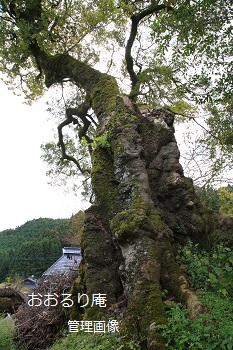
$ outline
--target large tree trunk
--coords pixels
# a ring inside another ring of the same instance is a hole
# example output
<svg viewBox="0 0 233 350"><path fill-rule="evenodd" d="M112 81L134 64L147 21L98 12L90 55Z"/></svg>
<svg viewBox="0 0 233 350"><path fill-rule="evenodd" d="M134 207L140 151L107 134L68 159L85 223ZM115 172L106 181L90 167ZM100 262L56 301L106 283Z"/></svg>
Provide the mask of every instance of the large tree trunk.
<svg viewBox="0 0 233 350"><path fill-rule="evenodd" d="M33 52L45 72L46 83L48 87L54 83L60 82L65 78L70 78L75 83L85 89L91 100L91 104L99 120L96 136L105 135L107 139L96 147L92 154L92 185L96 202L87 210L84 230L81 244L83 257L78 278L73 289L73 293L83 292L89 295L99 293L107 294L108 309L117 312L124 310L121 331L127 338L139 340L142 349L155 350L166 349L163 341L155 326L166 321L161 293L164 288L179 301L186 304L192 317L203 311L202 306L188 288L186 279L176 262L174 256L174 242L183 243L191 239L207 247L218 234L229 239L233 225L232 220L221 219L201 205L196 196L191 179L185 177L179 161L179 152L174 135L173 117L167 110L159 109L148 115L142 115L137 107L126 97L121 97L115 80L110 76L99 72L67 55L46 56L33 47ZM90 308L86 310L85 319L101 319L100 309ZM124 304L126 308L120 308Z"/></svg>
<svg viewBox="0 0 233 350"><path fill-rule="evenodd" d="M94 69L87 64L76 59L67 54L50 55L43 51L43 43L38 44L39 32L47 27L41 1L35 1L35 9L31 3L16 7L12 0L7 12L6 5L2 8L13 18L13 27L18 24L19 38L24 42L26 55L31 54L40 72L39 77L44 74L46 87L62 82L67 78L86 91L87 97L99 121L97 136L104 135L107 139L96 147L92 154L92 186L96 201L87 211L81 246L83 256L78 278L73 289L74 293L83 292L89 295L99 293L107 294L108 310L122 312L121 306L125 303L121 332L126 338L139 340L142 349L155 350L165 349L163 341L155 326L166 321L161 293L164 288L179 301L186 304L193 318L203 310L202 306L188 288L187 282L174 258L174 243L190 239L207 246L218 234L227 237L232 231L233 221L219 218L201 206L196 197L191 179L185 178L179 160L179 151L174 137L173 118L168 112L162 109L154 111L153 115L142 115L137 107L126 97L121 97L115 79ZM131 51L139 22L149 15L164 9L171 10L169 4L158 5L155 1L132 17L132 28L126 50L127 67L134 89L139 80L133 69L133 62ZM89 307L84 317L90 319L100 320L100 308ZM57 23L55 18L52 28ZM55 43L51 50L55 50ZM60 147L63 140L59 140Z"/></svg>
<svg viewBox="0 0 233 350"><path fill-rule="evenodd" d="M205 309L188 288L187 281L174 259L174 242L184 243L190 239L208 247L216 235L221 233L219 220L212 212L207 210L199 203L194 190L192 180L184 177L182 168L179 162L179 153L172 124L169 120L173 117L166 110L156 110L153 115L142 116L127 98L117 97L115 111L103 118L98 129L99 134L107 133L108 148L101 145L95 149L93 155L92 184L95 195L95 204L86 211L86 221L82 241L82 281L75 289L89 294L106 293L111 309L117 308L118 302L125 298L127 307L124 313L120 332L130 339L138 339L143 349L165 349L162 339L154 327L166 320L161 293L164 288L179 301L186 304L193 318ZM231 233L232 221L227 220L226 235ZM86 313L86 318L95 317L90 308Z"/></svg>

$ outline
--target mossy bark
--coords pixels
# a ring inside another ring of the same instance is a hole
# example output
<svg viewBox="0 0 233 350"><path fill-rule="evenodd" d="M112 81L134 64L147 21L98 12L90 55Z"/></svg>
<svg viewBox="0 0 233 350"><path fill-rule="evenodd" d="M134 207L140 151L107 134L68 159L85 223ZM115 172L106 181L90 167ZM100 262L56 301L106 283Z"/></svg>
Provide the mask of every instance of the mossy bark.
<svg viewBox="0 0 233 350"><path fill-rule="evenodd" d="M82 246L86 270L85 291L91 293L101 291L107 293L111 304L117 304L123 293L127 301L127 307L123 313L123 321L121 325L121 333L127 339L136 339L140 344L142 349L161 350L165 348L162 338L156 330L156 325L166 322L165 313L161 294L163 289L167 289L178 301L186 304L193 318L205 310L199 301L189 289L187 281L175 260L173 246L175 242L186 242L189 238L203 245L209 245L214 236L216 225L213 213L202 207L196 196L191 179L185 178L179 160L179 152L174 135L174 128L169 126L157 117L143 117L136 111L134 106L125 98L117 97L115 109L104 123L100 123L99 130L107 132L110 149L97 148L93 154L92 184L96 199L95 206L87 210L87 216L94 208L94 217L98 219L102 226L102 236L99 235L99 224L92 227L93 236L89 240L88 217L82 240ZM111 287L109 281L110 275L112 283ZM93 251L97 257L92 257ZM109 247L105 246L108 240ZM100 274L102 278L100 283Z"/></svg>
<svg viewBox="0 0 233 350"><path fill-rule="evenodd" d="M19 290L11 286L3 286L0 290L0 312L5 313L15 313L21 304L27 300L27 297Z"/></svg>
<svg viewBox="0 0 233 350"><path fill-rule="evenodd" d="M186 281L175 260L173 252L174 242L185 242L190 239L207 246L217 234L232 239L233 220L220 218L200 205L196 197L191 179L185 178L179 160L179 154L170 117L166 115L166 110L152 116L142 116L139 109L126 97L121 97L116 80L111 76L102 73L83 62L65 53L53 55L44 51L37 41L39 24L43 14L41 7L31 16L25 16L27 8L23 10L24 18L32 30L21 30L21 15L14 16L14 20L19 22L19 39L25 43L25 51L33 56L40 72L40 76L44 75L47 88L68 79L85 91L99 121L97 136L106 133L110 147L105 148L99 144L92 154L92 185L95 198L95 204L87 210L81 244L83 257L80 267L80 275L73 288L74 293L80 291L89 295L99 293L107 294L107 308L122 314L121 332L126 338L139 340L142 349L155 350L162 350L166 347L155 326L166 321L161 292L165 287L179 301L190 305L191 294ZM134 27L145 16L163 8L156 5L156 10L153 5L134 18ZM100 314L97 308L87 310L85 317L98 318ZM127 63L131 62L130 54L132 38L127 47ZM128 64L131 79L137 78L132 71L132 67ZM201 311L201 305L195 299L195 309Z"/></svg>
<svg viewBox="0 0 233 350"><path fill-rule="evenodd" d="M167 118L165 110L154 116L142 116L138 108L126 97L121 97L115 79L92 68L66 54L49 57L39 53L41 65L44 69L47 87L68 77L90 95L92 106L99 120L96 136L107 135L108 148L99 144L92 154L92 186L96 201L86 212L85 224L81 243L83 259L80 268L80 275L74 286L73 292L91 294L102 293L107 295L107 309L121 315L123 320L120 329L126 339L136 339L140 344L142 349L153 350L165 350L165 344L156 329L156 325L166 322L166 318L161 295L163 289L167 289L177 300L189 306L190 313L194 316L203 311L202 306L189 290L187 282L175 260L173 247L175 242L185 243L190 239L206 246L224 229L224 238L232 239L233 220L221 219L203 207L197 199L191 179L184 177L183 170L179 162L179 152L174 135L174 129L170 122L166 123ZM99 310L88 308L84 317L96 319L100 316ZM71 313L75 317L75 309Z"/></svg>

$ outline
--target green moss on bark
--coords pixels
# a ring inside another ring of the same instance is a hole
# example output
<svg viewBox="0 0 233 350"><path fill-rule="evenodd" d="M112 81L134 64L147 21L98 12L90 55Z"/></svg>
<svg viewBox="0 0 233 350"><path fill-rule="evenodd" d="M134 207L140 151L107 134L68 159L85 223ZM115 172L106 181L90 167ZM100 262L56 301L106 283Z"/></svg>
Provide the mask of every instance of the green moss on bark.
<svg viewBox="0 0 233 350"><path fill-rule="evenodd" d="M129 209L118 213L113 219L111 222L111 228L115 238L119 241L118 242L122 243L127 240L135 238L139 236L140 229L147 224L148 225L150 224L149 223L144 211L142 210L137 211L136 209Z"/></svg>
<svg viewBox="0 0 233 350"><path fill-rule="evenodd" d="M145 258L137 272L133 294L130 300L121 330L121 334L127 339L138 339L143 349L165 349L161 335L155 330L155 325L166 323L166 317L161 296L161 291L159 279L160 273L160 268L158 263L160 252L156 245L152 243L153 248L147 250L149 256L145 260ZM153 337L154 347L152 348L148 346L148 345Z"/></svg>
<svg viewBox="0 0 233 350"><path fill-rule="evenodd" d="M119 93L119 90L115 80L113 77L106 74L102 74L100 78L96 84L94 86L91 91L92 106L95 111L97 115L103 115L107 116L112 112L115 110L116 104L116 98Z"/></svg>
<svg viewBox="0 0 233 350"><path fill-rule="evenodd" d="M106 214L112 211L114 205L117 192L117 184L116 184L111 155L108 150L104 149L99 145L93 152L92 161L92 170L91 174L92 182L93 189L96 195L96 203L99 207L103 214Z"/></svg>

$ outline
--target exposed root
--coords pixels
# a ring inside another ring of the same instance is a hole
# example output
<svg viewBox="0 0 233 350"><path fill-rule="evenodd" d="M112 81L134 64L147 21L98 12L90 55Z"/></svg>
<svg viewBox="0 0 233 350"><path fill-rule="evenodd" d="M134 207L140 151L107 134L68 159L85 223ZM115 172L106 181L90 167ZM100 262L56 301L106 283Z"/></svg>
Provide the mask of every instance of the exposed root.
<svg viewBox="0 0 233 350"><path fill-rule="evenodd" d="M204 306L197 297L195 293L190 290L188 282L185 276L183 275L181 275L179 279L181 282L180 289L182 294L184 294L186 299L186 304L190 319L195 319L201 314L208 311L207 307Z"/></svg>

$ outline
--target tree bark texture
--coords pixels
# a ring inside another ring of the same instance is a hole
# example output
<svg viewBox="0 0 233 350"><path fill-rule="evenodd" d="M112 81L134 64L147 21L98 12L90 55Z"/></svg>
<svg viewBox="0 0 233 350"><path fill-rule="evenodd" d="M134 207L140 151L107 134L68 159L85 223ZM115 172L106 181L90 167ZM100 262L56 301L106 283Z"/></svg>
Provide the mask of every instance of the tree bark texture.
<svg viewBox="0 0 233 350"><path fill-rule="evenodd" d="M41 1L36 1L35 8L30 2L25 8L15 7L16 2L11 2L8 13L17 24L28 51L33 58L40 72L39 77L44 76L47 88L68 79L85 91L99 122L97 129L96 136L106 135L106 140L104 144L99 143L92 153L92 167L91 176L95 202L87 211L81 245L83 258L80 266L78 278L73 287L73 295L80 292L89 295L99 293L106 294L108 302L107 309L117 315L121 314L123 321L120 327L121 334L127 339L137 339L144 350L164 350L165 346L162 338L156 329L156 325L166 322L166 318L161 293L164 288L179 301L186 304L193 318L204 310L201 304L189 289L187 281L175 260L174 253L174 242L184 243L190 239L208 247L216 237L232 239L233 220L221 218L203 207L197 199L191 179L185 177L179 161L179 152L174 134L173 118L168 111L161 109L147 115L142 115L138 107L126 97L121 96L115 79L108 74L104 74L66 53L53 55L44 52L37 42L38 33L46 27L44 22ZM134 72L131 51L139 22L145 17L162 9L170 10L170 4L159 5L152 1L149 7L132 16L132 29L126 49L127 68L132 82L132 89L137 88L138 78ZM103 312L99 308L90 308L85 311L84 319L102 320ZM70 311L76 319L81 309L78 305ZM22 30L25 21L31 30ZM63 146L61 131L61 123L59 143ZM67 156L63 148L63 159Z"/></svg>
<svg viewBox="0 0 233 350"><path fill-rule="evenodd" d="M185 277L175 262L173 246L175 242L184 243L190 239L205 246L210 244L214 236L220 232L219 222L211 211L206 210L198 201L193 186L192 180L184 176L179 160L180 155L174 135L174 127L166 125L166 110L152 116L141 116L127 98L117 97L115 111L100 123L99 130L107 132L110 149L103 149L100 145L93 153L92 185L96 198L95 205L88 209L82 242L83 264L82 262L84 290L88 293L107 293L110 304L117 304L123 294L128 306L123 314L122 333L131 339L139 340L142 349L165 349L162 339L156 330L155 326L166 321L161 293L164 288L179 301L187 305L192 318L205 310L190 290ZM229 227L226 232L230 232L232 221L228 220Z"/></svg>
<svg viewBox="0 0 233 350"><path fill-rule="evenodd" d="M125 338L138 340L142 349L155 350L166 349L163 340L156 329L156 325L166 322L166 318L161 293L164 288L179 301L187 305L192 318L205 310L189 289L186 278L175 261L174 254L174 242L186 243L189 239L208 247L217 236L231 240L233 222L229 219L219 217L203 207L197 199L191 179L185 177L179 161L180 155L175 138L173 125L169 121L169 112L160 108L149 115L142 115L137 107L126 97L120 95L115 79L92 68L66 54L49 57L33 50L45 73L45 80L48 87L69 77L75 84L85 89L91 100L91 104L99 120L96 136L106 135L108 146L99 144L92 153L92 169L91 176L95 202L86 212L85 225L81 245L83 258L80 267L79 276L73 288L73 294L81 292L89 295L99 293L107 294L108 309L122 315L121 333ZM101 313L99 309L89 308L84 315L85 319L100 319ZM76 308L71 313L76 316Z"/></svg>

